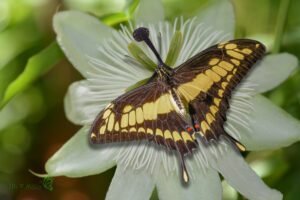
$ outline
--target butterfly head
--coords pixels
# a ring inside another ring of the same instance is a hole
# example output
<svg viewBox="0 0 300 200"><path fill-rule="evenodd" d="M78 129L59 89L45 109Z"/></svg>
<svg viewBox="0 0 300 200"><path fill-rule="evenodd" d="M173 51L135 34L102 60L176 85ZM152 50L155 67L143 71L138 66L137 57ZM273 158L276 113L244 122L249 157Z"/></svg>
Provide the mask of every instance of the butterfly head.
<svg viewBox="0 0 300 200"><path fill-rule="evenodd" d="M148 29L144 27L140 27L140 28L135 29L133 33L133 35L134 39L138 42L144 41L148 39L149 39L149 29Z"/></svg>

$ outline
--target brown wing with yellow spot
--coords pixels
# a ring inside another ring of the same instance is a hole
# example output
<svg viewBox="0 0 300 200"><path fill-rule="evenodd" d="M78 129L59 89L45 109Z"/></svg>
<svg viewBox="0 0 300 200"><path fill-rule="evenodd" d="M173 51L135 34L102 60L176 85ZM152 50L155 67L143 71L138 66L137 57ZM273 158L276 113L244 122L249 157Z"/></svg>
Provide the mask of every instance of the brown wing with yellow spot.
<svg viewBox="0 0 300 200"><path fill-rule="evenodd" d="M178 67L173 72L173 79L177 90L180 95L188 105L190 114L192 118L194 128L202 134L207 139L217 139L221 135L228 135L230 139L234 141L242 151L244 147L233 138L226 133L223 127L224 123L226 120L226 112L229 107L229 101L232 91L240 82L250 69L258 60L262 58L265 53L265 49L264 45L254 40L242 39L237 39L215 45L196 55Z"/></svg>
<svg viewBox="0 0 300 200"><path fill-rule="evenodd" d="M166 147L169 149L177 150L182 156L198 146L193 135L187 132L187 130L193 130L191 125L187 123L177 110L176 104L173 99L170 86L167 85L163 82L157 81L155 82L149 83L121 96L109 104L98 116L94 122L90 131L90 138L92 143L107 143L128 141L141 140L147 140Z"/></svg>

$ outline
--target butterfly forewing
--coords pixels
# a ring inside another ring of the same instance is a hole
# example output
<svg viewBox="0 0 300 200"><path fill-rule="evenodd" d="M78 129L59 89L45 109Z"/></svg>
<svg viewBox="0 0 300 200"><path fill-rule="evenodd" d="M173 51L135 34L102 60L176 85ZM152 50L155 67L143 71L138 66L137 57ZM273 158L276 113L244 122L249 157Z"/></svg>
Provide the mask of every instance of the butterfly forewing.
<svg viewBox="0 0 300 200"><path fill-rule="evenodd" d="M245 39L238 39L212 46L204 51L196 55L178 67L173 72L173 80L176 86L175 87L180 95L188 105L194 128L202 134L207 139L217 139L221 135L227 135L223 127L224 122L226 119L226 112L229 107L229 101L231 93L233 90L256 62L261 59L265 52L265 46L256 41ZM240 149L243 148L240 144L228 135L236 143Z"/></svg>
<svg viewBox="0 0 300 200"><path fill-rule="evenodd" d="M191 126L183 118L178 112L171 93L171 87L160 81L155 81L147 84L121 96L112 102L99 114L90 131L90 138L93 143L105 143L129 141L140 140L147 140L166 147L170 149L176 150L183 155L189 152L196 147L196 140L187 132L187 128Z"/></svg>

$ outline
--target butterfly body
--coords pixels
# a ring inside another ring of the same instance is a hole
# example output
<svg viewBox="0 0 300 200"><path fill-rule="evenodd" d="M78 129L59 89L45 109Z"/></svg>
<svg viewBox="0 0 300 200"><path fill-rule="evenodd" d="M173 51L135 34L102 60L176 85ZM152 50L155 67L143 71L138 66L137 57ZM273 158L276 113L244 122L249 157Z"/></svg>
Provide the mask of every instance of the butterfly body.
<svg viewBox="0 0 300 200"><path fill-rule="evenodd" d="M254 63L261 59L265 52L265 47L257 41L245 39L229 41L225 43L217 44L201 52L174 69L167 66L158 58L159 64L153 75L147 83L129 92L122 95L113 101L97 116L90 130L90 138L92 143L104 143L145 140L178 152L182 168L182 176L184 181L188 182L188 174L184 162L184 156L191 153L198 147L197 134L202 141L208 143L212 140L217 140L222 136L227 137L239 150L245 150L244 146L224 130L224 124L226 120L226 114L229 107L230 96L234 89L240 82L250 69ZM150 44L150 48L154 48L146 33L142 32L138 39ZM154 54L157 55L156 49Z"/></svg>

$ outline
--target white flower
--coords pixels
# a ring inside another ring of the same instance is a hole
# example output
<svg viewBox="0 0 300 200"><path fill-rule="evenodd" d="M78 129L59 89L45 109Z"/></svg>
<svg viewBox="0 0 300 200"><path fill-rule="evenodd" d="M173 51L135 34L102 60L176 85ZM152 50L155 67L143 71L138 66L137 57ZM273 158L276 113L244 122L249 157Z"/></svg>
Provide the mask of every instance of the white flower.
<svg viewBox="0 0 300 200"><path fill-rule="evenodd" d="M160 199L222 199L222 188L219 173L224 177L227 182L248 199L282 199L281 193L268 187L263 182L248 165L240 154L224 141L221 140L218 144L207 147L199 144L199 149L192 158L187 159L187 167L192 179L187 187L183 187L178 176L178 164L174 155L170 155L164 150L158 149L147 143L117 145L113 144L94 146L88 145L88 130L92 122L101 109L132 85L141 80L150 77L153 72L141 65L129 52L127 46L133 40L131 34L134 27L126 28L118 32L104 25L95 18L79 12L67 11L56 14L54 21L58 42L73 65L86 79L72 84L65 99L66 114L71 121L84 126L46 163L46 170L49 176L60 176L79 177L101 173L117 164L117 169L107 194L107 199L149 199L155 186ZM300 139L300 123L258 93L270 90L285 80L298 64L295 57L286 53L274 55L267 55L254 69L233 95L226 125L226 130L244 144L248 150L261 150L279 148L292 144ZM234 17L231 5L225 0L204 12L196 19L186 21L178 20L172 24L163 21L163 9L158 1L148 1L144 0L136 13L136 22L145 26L149 27L152 41L156 47L160 46L161 57L165 60L173 33L178 28L183 35L183 46L174 66L177 66L192 56L215 43L233 38ZM151 60L156 61L155 57L144 44L138 43L141 48ZM206 23L201 25L199 21Z"/></svg>

